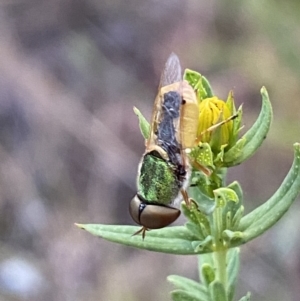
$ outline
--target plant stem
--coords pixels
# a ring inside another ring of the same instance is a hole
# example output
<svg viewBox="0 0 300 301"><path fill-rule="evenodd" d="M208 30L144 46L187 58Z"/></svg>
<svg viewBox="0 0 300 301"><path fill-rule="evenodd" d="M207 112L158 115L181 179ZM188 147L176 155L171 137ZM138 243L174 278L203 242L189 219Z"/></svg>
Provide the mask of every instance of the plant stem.
<svg viewBox="0 0 300 301"><path fill-rule="evenodd" d="M227 285L227 271L226 269L227 265L226 261L227 255L227 248L223 248L225 247L221 248L216 248L218 249L214 252L213 253L214 262L214 266L216 270L216 279L222 283L225 289L226 289Z"/></svg>
<svg viewBox="0 0 300 301"><path fill-rule="evenodd" d="M215 272L216 274L216 279L222 283L226 291L227 283L227 272L226 268L227 250L228 250L222 239L223 223L222 209L221 205L217 203L216 205L217 207L214 212L213 215L213 229L212 234L214 238L214 244L215 246L213 254Z"/></svg>

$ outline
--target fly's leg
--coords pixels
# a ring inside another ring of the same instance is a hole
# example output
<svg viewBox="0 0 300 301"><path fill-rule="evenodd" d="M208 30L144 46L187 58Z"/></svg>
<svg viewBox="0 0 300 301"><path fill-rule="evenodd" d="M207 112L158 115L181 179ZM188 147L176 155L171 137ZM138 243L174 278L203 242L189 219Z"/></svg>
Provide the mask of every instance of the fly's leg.
<svg viewBox="0 0 300 301"><path fill-rule="evenodd" d="M200 133L199 136L196 141L196 144L199 144L201 142L201 138L205 133L214 131L217 128L238 117L238 114L235 114L226 119L211 126Z"/></svg>
<svg viewBox="0 0 300 301"><path fill-rule="evenodd" d="M181 193L186 204L188 208L189 206L190 208L191 201L189 197L188 198L188 194L186 190L182 189L181 188Z"/></svg>
<svg viewBox="0 0 300 301"><path fill-rule="evenodd" d="M136 232L131 236L133 236L137 235L141 233L142 235L143 241L145 239L146 231L150 230L149 229L145 227L142 227L141 229Z"/></svg>

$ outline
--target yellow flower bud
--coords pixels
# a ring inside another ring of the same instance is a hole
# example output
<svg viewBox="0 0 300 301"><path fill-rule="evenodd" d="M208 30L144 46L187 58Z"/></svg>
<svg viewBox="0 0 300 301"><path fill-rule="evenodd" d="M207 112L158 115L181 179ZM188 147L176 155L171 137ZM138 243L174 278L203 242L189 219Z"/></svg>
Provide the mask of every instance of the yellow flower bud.
<svg viewBox="0 0 300 301"><path fill-rule="evenodd" d="M199 124L198 131L197 135L200 142L204 142L211 143L214 138L217 138L219 147L228 144L230 139L230 135L232 135L233 125L232 119L221 125L219 129L213 126L219 123L224 121L232 116L232 113L226 103L216 97L211 98L207 98L201 101L199 108ZM218 138L213 136L218 133Z"/></svg>

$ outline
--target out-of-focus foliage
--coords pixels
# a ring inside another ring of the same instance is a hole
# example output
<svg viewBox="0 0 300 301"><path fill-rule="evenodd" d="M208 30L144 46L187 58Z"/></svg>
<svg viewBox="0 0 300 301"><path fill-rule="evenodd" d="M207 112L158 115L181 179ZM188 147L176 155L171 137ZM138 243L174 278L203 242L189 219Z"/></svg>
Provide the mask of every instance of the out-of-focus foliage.
<svg viewBox="0 0 300 301"><path fill-rule="evenodd" d="M241 167L234 168L228 179L239 179L244 191L246 212L272 194L279 185L290 166L293 154L291 145L299 139L300 97L300 65L299 61L300 1L216 1L176 1L59 0L45 1L23 0L11 1L3 0L0 6L0 220L1 246L0 269L0 301L42 300L46 301L113 300L161 300L168 290L165 279L168 274L179 274L197 279L193 258L181 258L120 247L85 235L72 225L76 222L132 224L128 211L128 204L135 192L135 181L137 166L144 147L132 106L137 106L149 118L161 70L168 55L173 51L180 57L183 68L198 70L210 80L216 93L225 99L229 89L233 88L237 105L243 104L244 116L251 118L244 120L246 129L258 114L261 100L258 91L262 85L267 86L274 109L274 121L268 138L258 153ZM300 241L298 235L300 206L296 204L274 230L242 249L242 259L239 297L247 288L252 291L253 300L299 300Z"/></svg>

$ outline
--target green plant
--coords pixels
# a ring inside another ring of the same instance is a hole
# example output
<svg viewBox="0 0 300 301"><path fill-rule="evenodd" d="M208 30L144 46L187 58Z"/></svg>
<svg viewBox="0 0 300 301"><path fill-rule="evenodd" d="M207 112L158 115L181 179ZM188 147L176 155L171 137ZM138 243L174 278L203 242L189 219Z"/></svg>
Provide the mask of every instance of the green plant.
<svg viewBox="0 0 300 301"><path fill-rule="evenodd" d="M262 100L262 107L258 118L251 128L239 139L238 135L241 128L242 108L236 110L232 91L225 102L215 97L207 79L196 72L187 69L184 74L184 78L196 92L200 107L200 114L198 130L198 137L201 142L191 149L189 157L193 167L188 192L190 203L182 203L181 208L187 219L186 225L170 227L149 231L144 239L139 236L133 236L134 232L139 232L139 227L95 224L77 224L80 228L110 241L137 248L172 254L191 255L198 255L201 283L179 276L172 275L167 278L177 288L171 292L173 301L233 301L239 266L239 247L262 234L276 223L288 209L296 198L300 189L300 143L294 143L294 162L284 181L272 197L250 213L244 216L243 194L241 186L236 181L226 186L225 178L228 168L241 163L251 157L262 143L269 130L272 119L272 110L267 91L263 86L261 90ZM149 124L139 111L135 109L143 136L148 138L150 129ZM215 124L225 120L224 124L207 131L209 124ZM239 301L251 300L249 293ZM226 121L229 116L235 116L230 120Z"/></svg>

